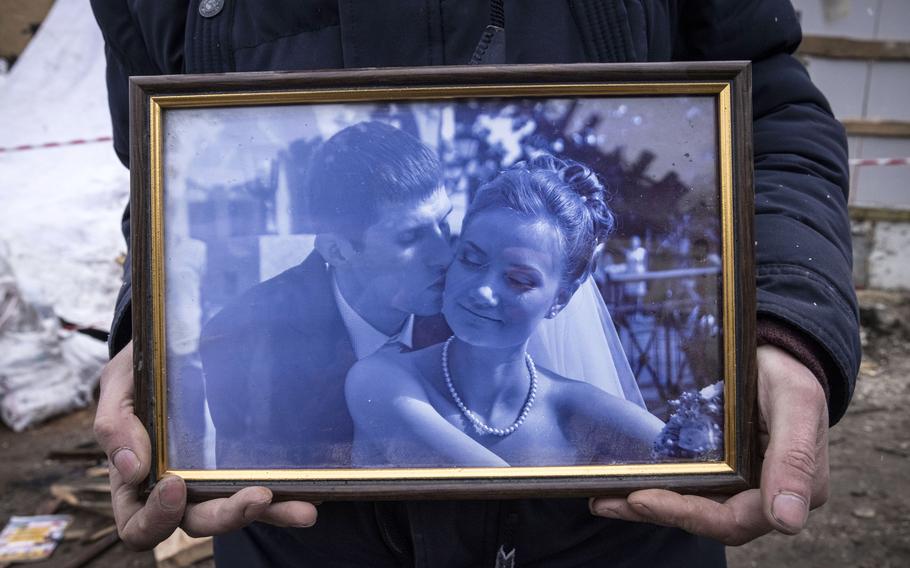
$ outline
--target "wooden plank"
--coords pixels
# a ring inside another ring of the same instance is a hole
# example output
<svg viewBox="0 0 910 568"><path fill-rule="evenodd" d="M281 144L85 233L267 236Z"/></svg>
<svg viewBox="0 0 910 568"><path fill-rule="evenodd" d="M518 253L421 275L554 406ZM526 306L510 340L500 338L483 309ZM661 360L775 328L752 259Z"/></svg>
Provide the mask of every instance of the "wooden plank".
<svg viewBox="0 0 910 568"><path fill-rule="evenodd" d="M897 209L870 207L850 206L849 211L851 219L855 221L892 222L896 223L910 223L910 209Z"/></svg>
<svg viewBox="0 0 910 568"><path fill-rule="evenodd" d="M94 466L87 469L85 473L86 477L90 478L107 477L109 474L109 466L106 464L99 466Z"/></svg>
<svg viewBox="0 0 910 568"><path fill-rule="evenodd" d="M77 479L62 483L54 483L51 487L51 491L53 495L57 494L55 490L66 493L75 494L82 492L89 493L95 493L110 494L110 483L108 479L92 478L85 478L81 479Z"/></svg>
<svg viewBox="0 0 910 568"><path fill-rule="evenodd" d="M191 566L199 561L213 556L213 542L211 537L195 538L189 536L183 530L178 528L169 538L157 545L154 549L154 556L158 568L183 568Z"/></svg>
<svg viewBox="0 0 910 568"><path fill-rule="evenodd" d="M882 40L864 40L842 37L809 35L804 37L798 51L799 55L838 59L861 59L877 61L910 61L910 42L904 41Z"/></svg>
<svg viewBox="0 0 910 568"><path fill-rule="evenodd" d="M845 119L840 120L850 136L869 136L895 138L910 138L910 122L906 121L887 120Z"/></svg>
<svg viewBox="0 0 910 568"><path fill-rule="evenodd" d="M50 488L51 495L58 500L76 509L101 515L110 518L114 518L112 504L109 497L110 492L109 485L106 481L93 486L86 486L78 489L72 485L58 484L53 484ZM94 494L95 498L87 498L93 496L88 494Z"/></svg>
<svg viewBox="0 0 910 568"><path fill-rule="evenodd" d="M117 527L115 523L105 527L94 532L86 534L82 542L90 543L94 542L113 533L117 531Z"/></svg>

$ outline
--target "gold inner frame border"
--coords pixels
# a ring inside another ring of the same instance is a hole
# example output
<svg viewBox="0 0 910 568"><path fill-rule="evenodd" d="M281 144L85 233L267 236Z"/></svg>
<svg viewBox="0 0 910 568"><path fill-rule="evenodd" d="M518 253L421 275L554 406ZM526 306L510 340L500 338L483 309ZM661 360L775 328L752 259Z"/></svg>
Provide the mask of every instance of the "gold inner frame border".
<svg viewBox="0 0 910 568"><path fill-rule="evenodd" d="M189 481L293 481L386 480L527 478L571 478L724 474L736 472L735 421L737 361L736 352L735 272L733 213L733 168L731 86L727 81L695 82L506 84L436 87L373 87L149 96L149 119L150 163L152 328L155 397L153 414L156 436L157 481L166 475L177 475ZM208 469L188 470L168 468L166 405L167 380L165 339L164 190L162 185L163 145L163 111L172 109L384 101L430 101L473 98L526 98L656 96L713 95L715 99L721 211L724 392L724 460L713 462L689 462L646 464L619 464L584 466L545 466L497 468L476 468L250 469Z"/></svg>

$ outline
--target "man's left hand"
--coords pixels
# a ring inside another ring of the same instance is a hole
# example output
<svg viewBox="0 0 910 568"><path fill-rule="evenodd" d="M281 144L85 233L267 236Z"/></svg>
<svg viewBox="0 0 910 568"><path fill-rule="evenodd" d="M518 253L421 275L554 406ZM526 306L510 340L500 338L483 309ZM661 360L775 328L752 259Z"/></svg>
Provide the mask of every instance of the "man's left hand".
<svg viewBox="0 0 910 568"><path fill-rule="evenodd" d="M637 491L624 498L594 498L590 503L593 514L605 517L677 527L692 533L716 539L728 545L738 546L774 530L793 536L805 527L809 511L824 504L829 495L828 416L824 392L813 373L785 351L769 345L758 347L758 389L761 437L760 443L764 451L760 488L747 490L719 502L708 498L655 489Z"/></svg>

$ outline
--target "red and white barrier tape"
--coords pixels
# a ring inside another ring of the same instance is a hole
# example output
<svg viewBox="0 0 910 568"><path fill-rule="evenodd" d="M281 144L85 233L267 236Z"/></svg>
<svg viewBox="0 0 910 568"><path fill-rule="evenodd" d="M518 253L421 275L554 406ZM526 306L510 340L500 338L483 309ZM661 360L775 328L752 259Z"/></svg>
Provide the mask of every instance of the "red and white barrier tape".
<svg viewBox="0 0 910 568"><path fill-rule="evenodd" d="M32 144L9 147L0 147L0 153L8 153L33 150L38 149L54 148L58 147L96 143L109 142L112 140L112 136L100 136L100 137L81 139L76 139L63 142L52 142L37 144Z"/></svg>
<svg viewBox="0 0 910 568"><path fill-rule="evenodd" d="M910 165L910 158L871 158L867 159L850 159L848 164L852 167L869 166L905 166Z"/></svg>

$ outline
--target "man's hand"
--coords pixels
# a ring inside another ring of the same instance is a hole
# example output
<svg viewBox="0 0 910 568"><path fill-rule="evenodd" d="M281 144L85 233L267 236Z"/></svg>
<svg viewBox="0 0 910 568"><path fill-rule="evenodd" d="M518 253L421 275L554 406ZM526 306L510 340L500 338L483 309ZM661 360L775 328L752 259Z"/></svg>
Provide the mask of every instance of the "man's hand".
<svg viewBox="0 0 910 568"><path fill-rule="evenodd" d="M815 376L804 366L786 352L773 346L758 347L758 391L761 422L761 443L764 450L760 488L742 492L721 503L707 498L654 489L634 492L626 498L600 498L591 500L591 509L594 514L606 517L678 527L692 533L713 538L729 545L741 545L773 530L792 535L798 533L805 525L809 511L827 502L829 486L828 442L827 438L828 422L827 407L824 393Z"/></svg>
<svg viewBox="0 0 910 568"><path fill-rule="evenodd" d="M144 426L134 413L132 342L108 363L101 376L101 393L94 425L95 435L110 460L110 478L113 509L119 534L122 540L135 549L148 549L163 541L179 526L192 536L216 535L240 528L256 520L282 526L306 527L316 523L316 509L312 504L301 502L272 503L272 491L262 487L247 487L228 498L216 499L197 504L186 504L186 485L180 477L169 476L159 481L146 502L141 502L138 485L148 476L151 457L150 440Z"/></svg>

